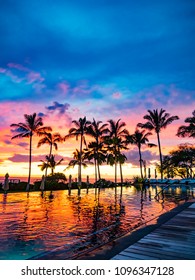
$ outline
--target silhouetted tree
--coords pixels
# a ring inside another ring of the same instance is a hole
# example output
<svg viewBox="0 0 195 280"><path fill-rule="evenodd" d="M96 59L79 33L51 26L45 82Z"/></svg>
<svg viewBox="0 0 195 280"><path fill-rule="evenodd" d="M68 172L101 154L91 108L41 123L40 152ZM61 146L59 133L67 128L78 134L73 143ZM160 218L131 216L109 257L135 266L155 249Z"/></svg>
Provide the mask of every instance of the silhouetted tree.
<svg viewBox="0 0 195 280"><path fill-rule="evenodd" d="M29 156L29 172L27 185L26 190L29 191L30 187L31 170L32 156L32 138L34 134L40 135L42 132L46 131L50 131L52 130L51 127L43 127L43 122L41 117L37 117L36 113L31 114L33 115L24 114L25 122L23 123L21 122L17 124L14 123L9 126L13 127L17 127L16 128L15 132L19 133L17 134L10 139L21 138L26 138L26 137L30 139Z"/></svg>
<svg viewBox="0 0 195 280"><path fill-rule="evenodd" d="M185 123L189 124L188 125L184 125L179 127L177 134L177 136L182 137L188 137L195 138L195 109L192 113L192 117L189 117L185 119Z"/></svg>
<svg viewBox="0 0 195 280"><path fill-rule="evenodd" d="M148 110L148 114L146 114L143 118L147 120L147 122L143 124L144 123L138 123L138 127L145 128L151 131L154 130L157 135L158 144L159 150L160 160L161 172L161 179L163 179L162 160L162 156L160 138L160 133L162 129L164 129L170 124L174 121L179 119L179 117L177 116L170 116L170 114L165 112L167 111L161 108L159 112L158 109L151 111L152 110Z"/></svg>
<svg viewBox="0 0 195 280"><path fill-rule="evenodd" d="M143 180L143 172L142 168L143 162L141 151L141 147L144 145L147 145L149 147L153 147L157 145L151 143L147 143L149 142L148 137L153 134L149 132L147 133L145 133L145 130L140 131L139 129L136 129L134 134L127 136L127 139L128 143L136 145L138 148L139 155L140 171L141 177Z"/></svg>
<svg viewBox="0 0 195 280"><path fill-rule="evenodd" d="M79 160L79 165L78 180L78 184L81 185L82 177L81 172L82 160L83 146L83 142L86 146L85 134L86 136L88 129L89 124L90 126L90 122L86 120L86 117L82 118L81 118L77 121L78 120L73 120L72 123L76 126L71 128L70 127L69 134L64 137L64 140L75 137L77 141L80 135L80 150L78 156L81 157L77 160Z"/></svg>

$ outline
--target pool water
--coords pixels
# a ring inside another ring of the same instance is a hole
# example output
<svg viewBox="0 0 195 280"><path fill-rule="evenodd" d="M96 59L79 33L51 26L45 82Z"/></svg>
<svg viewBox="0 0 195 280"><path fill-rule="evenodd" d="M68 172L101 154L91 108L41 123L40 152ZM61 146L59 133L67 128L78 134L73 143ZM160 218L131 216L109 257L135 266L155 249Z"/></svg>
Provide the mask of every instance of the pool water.
<svg viewBox="0 0 195 280"><path fill-rule="evenodd" d="M88 193L84 189L79 196L77 190L72 190L71 195L66 191L55 191L52 200L49 197L50 192L45 192L42 198L40 192L30 192L28 197L26 193L16 193L0 194L0 260L16 259L20 260L35 257L51 250L57 250L61 248L66 251L66 258L70 259L82 252L96 247L131 231L143 225L154 223L160 215L174 208L179 204L183 203L188 199L193 197L195 188L186 186L169 188L161 192L161 187L150 187L142 192L133 187L123 187L122 192L120 186L115 189L100 189L100 191L93 189L89 189ZM154 198L158 192L157 200Z"/></svg>

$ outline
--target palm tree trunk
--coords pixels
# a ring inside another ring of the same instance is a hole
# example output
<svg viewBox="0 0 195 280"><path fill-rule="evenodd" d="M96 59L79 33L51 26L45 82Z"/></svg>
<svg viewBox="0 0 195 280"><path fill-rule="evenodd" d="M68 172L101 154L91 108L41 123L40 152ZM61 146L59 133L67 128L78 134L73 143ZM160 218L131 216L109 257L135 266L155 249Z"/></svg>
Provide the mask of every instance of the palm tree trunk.
<svg viewBox="0 0 195 280"><path fill-rule="evenodd" d="M95 182L97 182L97 162L95 161L97 161L95 157L94 161L95 169Z"/></svg>
<svg viewBox="0 0 195 280"><path fill-rule="evenodd" d="M26 191L29 191L30 187L30 181L31 173L31 169L32 155L32 136L30 133L30 140L29 155L29 170L28 181L26 189Z"/></svg>
<svg viewBox="0 0 195 280"><path fill-rule="evenodd" d="M117 182L117 162L115 160L115 185Z"/></svg>
<svg viewBox="0 0 195 280"><path fill-rule="evenodd" d="M45 171L45 179L47 177L48 163L51 157L52 151L52 145L51 143L50 148L49 157L47 163L47 165Z"/></svg>
<svg viewBox="0 0 195 280"><path fill-rule="evenodd" d="M79 161L78 176L78 185L81 186L81 172L82 158L82 149L83 135L81 134L80 149L80 157Z"/></svg>
<svg viewBox="0 0 195 280"><path fill-rule="evenodd" d="M140 160L139 158L140 165L140 169L141 177L143 180L143 176L142 163L142 159L141 152L141 148L142 147L138 146L139 152L139 156Z"/></svg>
<svg viewBox="0 0 195 280"><path fill-rule="evenodd" d="M115 163L115 185L117 182L117 152L116 145L114 149Z"/></svg>
<svg viewBox="0 0 195 280"><path fill-rule="evenodd" d="M121 182L121 187L122 189L123 181L123 176L122 169L122 165L123 164L119 163L120 168L120 172Z"/></svg>
<svg viewBox="0 0 195 280"><path fill-rule="evenodd" d="M97 165L98 175L99 181L101 178L100 171L100 167L98 162L97 160Z"/></svg>
<svg viewBox="0 0 195 280"><path fill-rule="evenodd" d="M160 161L160 168L161 176L161 180L163 180L163 176L162 163L162 157L161 146L160 141L159 132L157 132L158 145L159 149Z"/></svg>

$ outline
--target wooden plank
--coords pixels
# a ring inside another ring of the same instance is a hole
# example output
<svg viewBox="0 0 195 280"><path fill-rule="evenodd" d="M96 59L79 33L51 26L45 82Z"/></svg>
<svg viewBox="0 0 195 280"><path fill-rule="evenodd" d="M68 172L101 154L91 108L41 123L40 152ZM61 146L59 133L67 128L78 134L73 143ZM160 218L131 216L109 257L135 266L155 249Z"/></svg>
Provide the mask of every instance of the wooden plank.
<svg viewBox="0 0 195 280"><path fill-rule="evenodd" d="M168 247L164 247L160 249L150 245L150 244L136 243L134 248L133 249L141 250L143 251L145 250L157 252L160 254L163 253L174 255L172 254L176 255L181 254L183 257L185 254L185 257L189 256L190 257L195 256L195 251L191 251L187 250L184 248L181 249L183 250L173 247L175 248ZM131 247L127 249L130 250L133 248ZM132 246L134 246L133 244Z"/></svg>
<svg viewBox="0 0 195 280"><path fill-rule="evenodd" d="M154 248L151 247L139 246L139 244L135 244L137 245L131 247L130 250L130 251L134 249L135 250L137 250L137 252L141 252L156 253L158 257L159 256L162 260L163 258L164 253L166 256L170 256L171 259L177 254L178 259L184 259L188 256L186 254L182 252L182 256L178 256L177 252L170 250L171 251L167 250L158 250ZM125 251L129 251L127 250L129 249L125 250Z"/></svg>
<svg viewBox="0 0 195 280"><path fill-rule="evenodd" d="M118 255L123 256L130 258L131 259L135 257L140 259L141 260L147 260L145 259L149 260L152 260L153 258L153 257L145 255L139 254L140 253L131 252L127 253L123 251L123 252Z"/></svg>
<svg viewBox="0 0 195 280"><path fill-rule="evenodd" d="M132 253L140 255L144 257L145 258L146 256L149 257L157 259L162 259L166 257L166 259L172 259L173 256L168 255L170 254L164 254L162 251L159 255L159 251L147 250L142 250L142 247L139 251L136 247L135 249L131 248L132 249L128 251L128 250L123 251L123 255L125 251L126 254L130 254Z"/></svg>
<svg viewBox="0 0 195 280"><path fill-rule="evenodd" d="M170 247L177 248L181 250L185 249L184 248L189 250L189 251L193 250L194 246L193 247L186 242L187 243L182 243L182 244L178 242L171 242L168 240L163 240L163 241L159 239L154 240L154 238L151 239L150 237L146 237L142 240L145 242L149 242L148 243L154 246L155 245L161 244L161 250L163 247L167 248L165 247Z"/></svg>

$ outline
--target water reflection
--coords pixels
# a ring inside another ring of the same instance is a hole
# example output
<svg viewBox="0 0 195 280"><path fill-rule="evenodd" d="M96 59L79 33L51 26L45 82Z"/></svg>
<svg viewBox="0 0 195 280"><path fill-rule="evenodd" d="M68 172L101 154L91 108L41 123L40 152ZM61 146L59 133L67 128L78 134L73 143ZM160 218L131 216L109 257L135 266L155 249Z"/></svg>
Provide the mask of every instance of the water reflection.
<svg viewBox="0 0 195 280"><path fill-rule="evenodd" d="M2 212L4 213L6 209L7 199L7 193L5 193L2 195L3 199L2 203L3 205Z"/></svg>
<svg viewBox="0 0 195 280"><path fill-rule="evenodd" d="M49 197L50 192L45 192L42 197L39 192L31 192L27 198L25 193L20 193L1 195L0 212L0 259L24 259L61 246L67 250L67 259L81 251L97 246L128 232L145 223L155 223L158 216L163 212L168 211L189 198L194 198L194 189L189 187L182 188L180 187L164 188L157 186L155 187L144 188L139 190L133 187L120 187L112 189L95 189L81 190L80 196L77 190L71 190L71 195L66 191L59 191L53 192L53 198Z"/></svg>

